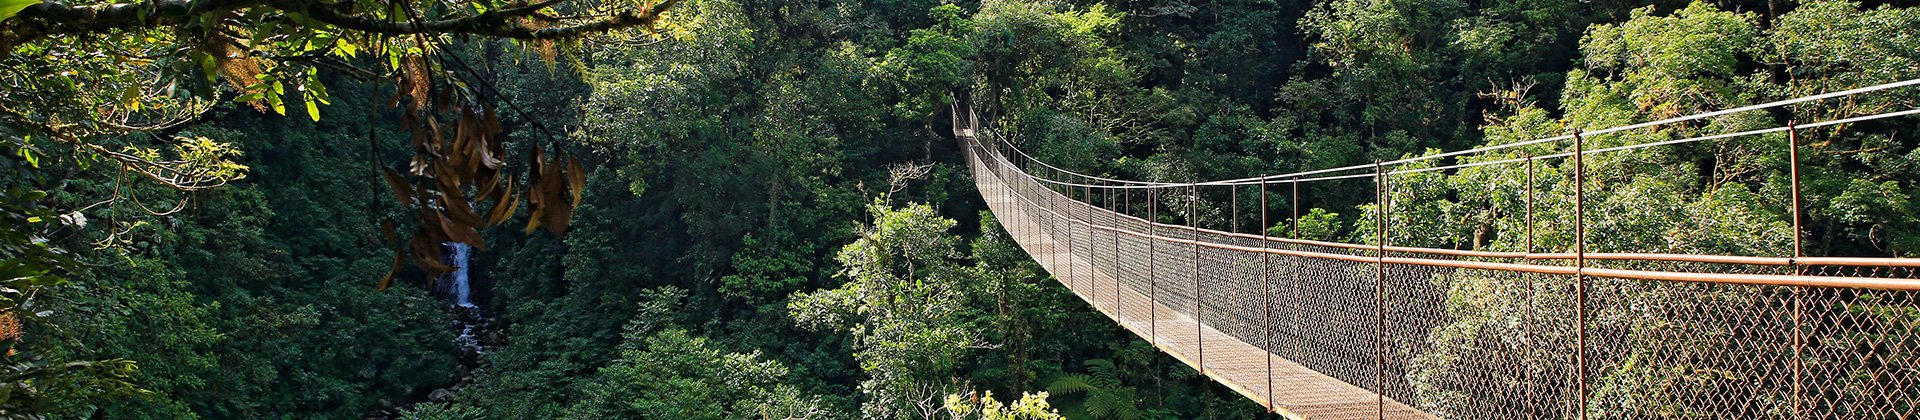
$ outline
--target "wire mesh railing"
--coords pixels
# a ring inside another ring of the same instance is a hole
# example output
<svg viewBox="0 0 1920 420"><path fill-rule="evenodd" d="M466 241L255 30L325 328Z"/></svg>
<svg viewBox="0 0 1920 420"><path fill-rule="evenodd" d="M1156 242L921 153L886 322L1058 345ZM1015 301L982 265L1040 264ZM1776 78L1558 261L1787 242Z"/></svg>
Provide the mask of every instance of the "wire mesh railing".
<svg viewBox="0 0 1920 420"><path fill-rule="evenodd" d="M1530 236L1526 251L1495 252L1310 241L1200 228L1191 221L1195 185L1127 188L1047 182L1026 173L1000 142L978 142L970 125L962 141L976 184L1007 232L1048 271L1102 313L1203 373L1281 414L1317 418L1911 418L1920 413L1920 261L1891 258L1752 257L1707 255L1564 252L1535 254ZM1376 222L1384 238L1394 203L1385 204ZM1381 170L1381 200L1392 194Z"/></svg>

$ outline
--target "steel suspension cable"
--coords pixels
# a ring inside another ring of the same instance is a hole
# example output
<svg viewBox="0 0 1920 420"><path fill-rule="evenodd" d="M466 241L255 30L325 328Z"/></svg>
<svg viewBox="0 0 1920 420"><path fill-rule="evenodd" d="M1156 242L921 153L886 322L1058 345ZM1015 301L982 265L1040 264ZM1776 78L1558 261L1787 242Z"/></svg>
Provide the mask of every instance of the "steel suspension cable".
<svg viewBox="0 0 1920 420"><path fill-rule="evenodd" d="M1795 125L1791 127L1782 126L1731 133L1716 134L1653 142L1584 150L1578 152L1587 155L1599 154L1662 146L1784 132L1794 129L1806 129L1871 121L1920 114L1920 108ZM1173 184L1108 186L1104 188L1133 189L1162 188L1174 188L1188 186L1247 185L1276 182L1312 182L1369 178L1375 176L1371 171L1352 174L1294 178L1284 175L1236 180ZM1497 160L1463 163L1442 166L1388 171L1390 175L1410 174L1521 162L1526 158L1510 158ZM1390 165L1396 162L1404 163L1440 157L1457 155L1465 151L1419 157L1390 162L1382 162L1382 165ZM1061 181L1034 176L1035 181L1062 186L1075 187L1092 185ZM1562 153L1534 156L1535 159L1569 158L1576 152L1560 152ZM1513 144L1536 144L1541 140L1530 140ZM1331 172L1331 170L1303 172L1298 174ZM1591 137L1592 132L1581 132Z"/></svg>
<svg viewBox="0 0 1920 420"><path fill-rule="evenodd" d="M1362 164L1339 167L1233 179L1180 183L1126 180L1095 176L1067 170L1047 163L1027 154L1003 139L996 139L1029 161L1069 176L1105 182L1124 184L1109 187L1116 188L1155 188L1212 185L1242 185L1283 180L1315 181L1371 177L1372 173L1305 178L1308 176L1373 169L1374 164ZM1639 123L1592 130L1580 130L1586 136L1601 135L1692 121L1744 112L1774 108L1840 97L1919 85L1920 78L1912 79L1828 93L1813 95ZM1385 166L1395 166L1435 159L1488 152L1532 145L1557 142L1572 139L1571 134L1537 139L1381 162ZM1913 114L1920 110L1914 110L1868 116L1859 121ZM1034 177L1035 181L1066 186L1091 185ZM1624 150L1627 146L1589 150L1595 153ZM1642 147L1680 143L1685 141L1671 141L1646 144ZM1853 121L1844 120L1830 121L1823 125L1842 124ZM1785 131L1785 128L1777 128L1767 132ZM1800 128L1811 128L1813 123ZM1701 137L1692 141L1707 140ZM1732 135L1712 138L1724 138Z"/></svg>

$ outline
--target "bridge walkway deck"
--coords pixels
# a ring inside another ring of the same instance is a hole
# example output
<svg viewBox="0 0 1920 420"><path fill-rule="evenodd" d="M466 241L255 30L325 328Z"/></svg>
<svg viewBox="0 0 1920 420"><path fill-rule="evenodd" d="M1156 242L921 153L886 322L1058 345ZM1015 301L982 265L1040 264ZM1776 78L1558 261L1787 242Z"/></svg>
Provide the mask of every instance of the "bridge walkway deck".
<svg viewBox="0 0 1920 420"><path fill-rule="evenodd" d="M1094 270L1090 261L1065 249L1064 243L1037 229L1021 229L1033 222L1011 208L1010 195L989 192L1000 184L994 180L980 180L980 187L991 208L1007 229L1034 232L1026 235L1015 235L1018 242L1064 285L1104 314L1138 336L1151 341L1158 348L1216 381L1286 417L1298 419L1430 419L1434 417L1394 400L1313 370L1296 362L1282 358L1207 326L1198 324L1190 314L1168 307L1135 289L1121 285L1103 270ZM991 177L991 171L975 171L980 176ZM1201 366L1203 346L1205 367Z"/></svg>

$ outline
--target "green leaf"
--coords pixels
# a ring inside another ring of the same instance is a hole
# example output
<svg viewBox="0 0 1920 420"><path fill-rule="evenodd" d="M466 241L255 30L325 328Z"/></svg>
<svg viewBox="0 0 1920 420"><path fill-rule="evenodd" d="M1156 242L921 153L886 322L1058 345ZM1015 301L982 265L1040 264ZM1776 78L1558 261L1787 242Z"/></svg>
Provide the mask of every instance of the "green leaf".
<svg viewBox="0 0 1920 420"><path fill-rule="evenodd" d="M352 58L357 56L359 49L357 45L342 38L336 40L336 48L340 55L348 58Z"/></svg>
<svg viewBox="0 0 1920 420"><path fill-rule="evenodd" d="M314 122L318 122L320 118L318 105L320 100L315 95L308 93L303 99L307 113Z"/></svg>
<svg viewBox="0 0 1920 420"><path fill-rule="evenodd" d="M0 21L3 21L14 16L27 7L41 3L41 0L0 0Z"/></svg>
<svg viewBox="0 0 1920 420"><path fill-rule="evenodd" d="M31 149L23 146L24 147L19 148L17 154L27 162L30 167L39 168L37 156L33 154Z"/></svg>
<svg viewBox="0 0 1920 420"><path fill-rule="evenodd" d="M280 81L275 81L266 98L273 110L279 115L286 116L284 92L284 86Z"/></svg>

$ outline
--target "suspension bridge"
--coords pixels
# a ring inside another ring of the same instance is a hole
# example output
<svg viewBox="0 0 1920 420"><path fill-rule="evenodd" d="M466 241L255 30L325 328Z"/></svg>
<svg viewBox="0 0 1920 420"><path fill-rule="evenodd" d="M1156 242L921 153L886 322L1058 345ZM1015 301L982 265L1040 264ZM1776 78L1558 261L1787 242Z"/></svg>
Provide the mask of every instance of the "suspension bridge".
<svg viewBox="0 0 1920 420"><path fill-rule="evenodd" d="M1913 418L1920 411L1920 259L1802 255L1799 134L1807 130L1920 114L1916 109L1746 131L1588 149L1591 137L1709 121L1713 118L1919 85L1918 79L1554 137L1379 163L1231 180L1179 183L1120 180L1072 172L1033 158L980 124L971 105L955 104L953 126L979 191L1010 237L1061 283L1111 320L1222 385L1288 418ZM1784 134L1791 180L1791 248L1770 256L1590 251L1588 190L1597 182L1586 177L1588 157L1686 143ZM1394 226L1417 221L1394 215L1396 192L1395 180L1422 173L1458 173L1469 168L1524 173L1524 185L1509 185L1525 209L1501 209L1526 221L1499 229L1518 249L1494 250L1395 246ZM1372 244L1299 240L1300 187L1320 182L1370 182L1376 195L1362 226ZM1204 226L1194 218L1202 189L1227 189L1236 212L1244 193L1257 203L1260 227ZM1536 225L1572 231L1569 239L1536 245ZM1520 147L1548 146L1562 151L1527 157ZM1551 176L1535 172L1550 161L1556 169Z"/></svg>

